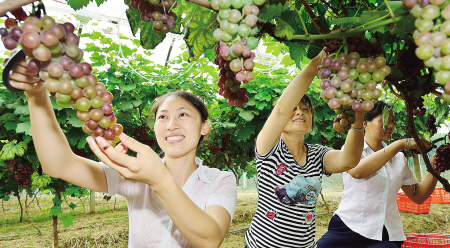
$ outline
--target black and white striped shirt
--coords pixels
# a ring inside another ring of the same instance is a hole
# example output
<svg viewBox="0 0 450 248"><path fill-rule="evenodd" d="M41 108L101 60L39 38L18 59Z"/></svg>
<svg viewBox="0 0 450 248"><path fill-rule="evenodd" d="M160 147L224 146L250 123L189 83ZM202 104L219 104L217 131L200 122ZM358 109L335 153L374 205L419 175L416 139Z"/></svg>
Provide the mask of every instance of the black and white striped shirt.
<svg viewBox="0 0 450 248"><path fill-rule="evenodd" d="M301 167L296 161L281 138L268 153L264 155L260 155L256 152L256 159L258 183L258 201L257 210L253 218L250 226L245 236L247 246L253 248L270 248L293 247L298 248L303 247L308 248L317 246L314 241L315 233L315 209L318 195L320 191L320 186L324 172L323 160L325 153L332 149L319 145L314 145L304 144L307 146L306 159L306 164ZM304 186L295 196L283 194L288 188L287 192L292 192L292 189L299 189L299 185ZM315 184L315 188L311 186Z"/></svg>

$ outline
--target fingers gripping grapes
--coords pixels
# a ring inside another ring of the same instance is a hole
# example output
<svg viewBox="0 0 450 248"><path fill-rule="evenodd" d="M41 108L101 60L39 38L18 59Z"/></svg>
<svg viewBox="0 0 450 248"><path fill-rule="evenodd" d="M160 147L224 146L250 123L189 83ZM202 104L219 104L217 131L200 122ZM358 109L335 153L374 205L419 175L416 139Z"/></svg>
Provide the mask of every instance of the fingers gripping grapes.
<svg viewBox="0 0 450 248"><path fill-rule="evenodd" d="M166 168L157 154L149 147L131 138L124 134L120 134L119 137L122 143L120 147L113 148L105 138L101 137L92 138L88 136L87 141L91 149L99 159L111 168L119 172L124 178L149 184L151 187L159 179ZM129 149L138 153L136 157L129 156L123 152Z"/></svg>

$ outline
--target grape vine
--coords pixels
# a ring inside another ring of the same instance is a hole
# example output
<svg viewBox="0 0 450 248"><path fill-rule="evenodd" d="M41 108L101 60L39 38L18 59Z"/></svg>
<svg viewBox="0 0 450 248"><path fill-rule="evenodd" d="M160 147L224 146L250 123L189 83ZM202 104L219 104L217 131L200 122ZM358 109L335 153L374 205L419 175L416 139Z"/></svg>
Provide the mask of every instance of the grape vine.
<svg viewBox="0 0 450 248"><path fill-rule="evenodd" d="M106 86L98 81L97 77L91 73L92 69L91 65L81 61L83 57L83 52L79 47L79 37L74 33L75 29L74 25L70 23L59 24L50 16L39 17L31 16L26 18L20 26L8 26L0 29L3 44L8 49L13 50L19 43L27 58L27 65L29 70L39 71L40 78L44 81L45 87L55 99L57 104L61 107L73 107L77 112L77 118L83 122L82 129L87 135L102 136L113 146L119 141L118 137L123 131L122 125L118 124L112 106L113 95L106 90Z"/></svg>

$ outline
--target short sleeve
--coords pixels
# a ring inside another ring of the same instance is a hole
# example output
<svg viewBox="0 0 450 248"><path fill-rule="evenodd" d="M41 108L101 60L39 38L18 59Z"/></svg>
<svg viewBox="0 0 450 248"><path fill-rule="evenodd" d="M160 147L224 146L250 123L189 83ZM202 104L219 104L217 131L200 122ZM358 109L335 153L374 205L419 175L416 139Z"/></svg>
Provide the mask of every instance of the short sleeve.
<svg viewBox="0 0 450 248"><path fill-rule="evenodd" d="M323 174L324 174L328 177L332 175L329 173L325 173L324 157L326 153L334 149L325 146L317 145L318 147L318 151L319 151L317 155L319 156L320 163L322 164L322 168Z"/></svg>
<svg viewBox="0 0 450 248"><path fill-rule="evenodd" d="M229 213L231 217L231 221L233 220L237 198L237 189L235 176L232 173L226 172L228 175L222 178L218 185L212 194L207 197L205 208L211 205L217 205L221 206L226 209Z"/></svg>
<svg viewBox="0 0 450 248"><path fill-rule="evenodd" d="M403 178L402 185L411 185L418 184L418 183L414 175L409 167L406 159L403 154L404 153L400 153L404 162L405 167L404 165Z"/></svg>
<svg viewBox="0 0 450 248"><path fill-rule="evenodd" d="M123 179L118 172L108 166L104 163L100 162L104 170L106 177L108 190L107 194L112 195L118 194L126 197L129 190L125 190L133 184L133 182L128 180Z"/></svg>
<svg viewBox="0 0 450 248"><path fill-rule="evenodd" d="M255 143L255 155L256 159L264 160L266 158L270 157L276 150L280 149L281 143L281 136L280 138L276 143L266 154L262 154L262 155L257 152L256 145L256 140Z"/></svg>

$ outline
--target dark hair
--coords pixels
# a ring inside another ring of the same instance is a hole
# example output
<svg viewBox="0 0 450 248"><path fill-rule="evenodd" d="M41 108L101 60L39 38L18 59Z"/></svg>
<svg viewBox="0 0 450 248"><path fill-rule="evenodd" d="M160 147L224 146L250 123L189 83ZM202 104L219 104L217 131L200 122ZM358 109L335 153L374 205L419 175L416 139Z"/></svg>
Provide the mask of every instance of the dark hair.
<svg viewBox="0 0 450 248"><path fill-rule="evenodd" d="M186 91L177 91L173 92L167 93L155 99L150 110L151 115L150 118L154 121L156 117L157 112L159 108L167 99L174 98L181 98L183 99L194 107L199 113L201 117L202 123L205 123L208 119L209 115L208 110L204 102L194 94ZM204 137L204 135L203 134L200 138L198 145L200 145L200 144ZM151 123L150 121L149 124Z"/></svg>
<svg viewBox="0 0 450 248"><path fill-rule="evenodd" d="M393 107L389 104L382 101L377 101L374 105L373 109L367 112L364 117L364 121L371 121L379 115L383 113L382 112L385 107L390 108L392 108Z"/></svg>
<svg viewBox="0 0 450 248"><path fill-rule="evenodd" d="M309 97L305 94L302 98L300 102L303 102L308 108L311 114L312 119L312 123L311 128L314 127L315 123L314 119L315 117L315 110L313 105Z"/></svg>

